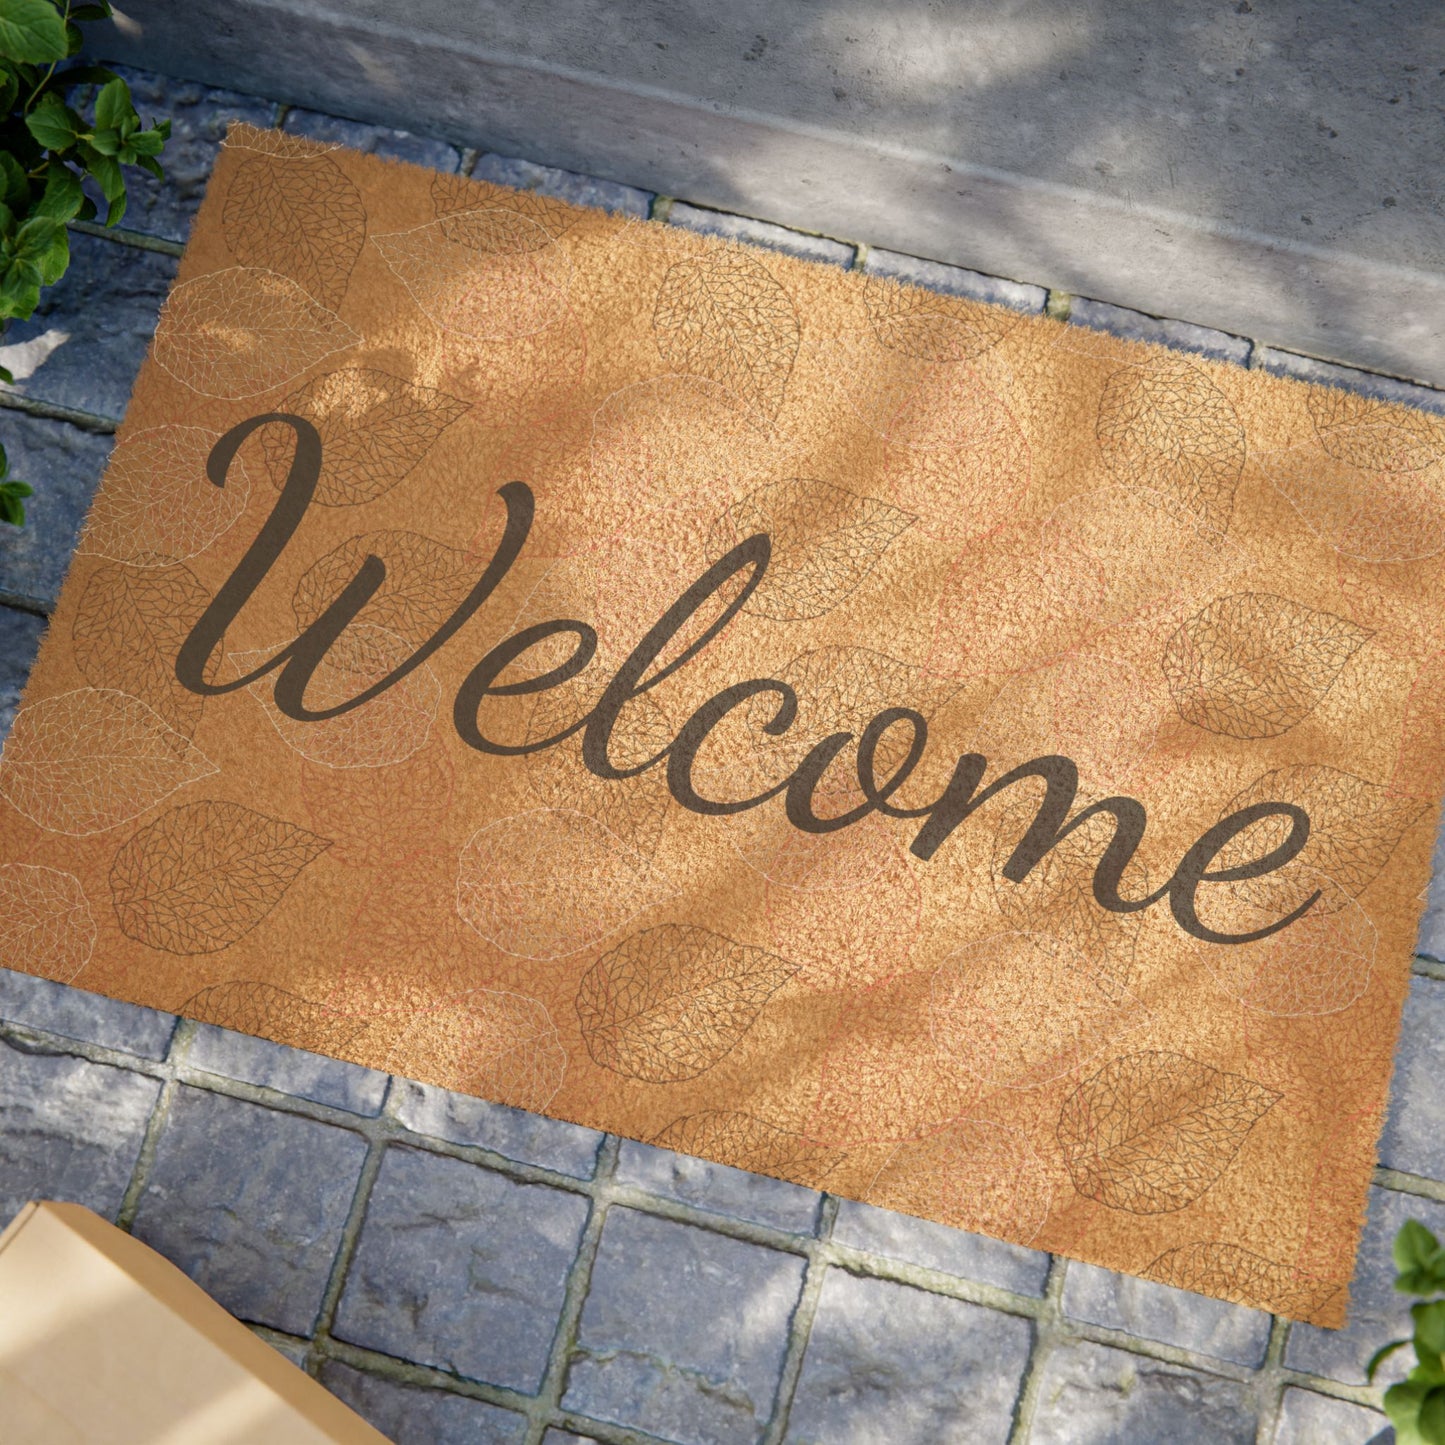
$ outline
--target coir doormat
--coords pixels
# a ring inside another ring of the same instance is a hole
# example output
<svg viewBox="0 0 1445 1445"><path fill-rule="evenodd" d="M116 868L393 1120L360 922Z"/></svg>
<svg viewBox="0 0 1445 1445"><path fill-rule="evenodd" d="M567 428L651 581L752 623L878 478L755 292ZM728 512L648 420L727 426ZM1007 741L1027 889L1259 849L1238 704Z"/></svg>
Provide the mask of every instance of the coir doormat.
<svg viewBox="0 0 1445 1445"><path fill-rule="evenodd" d="M1324 1325L1342 1321L1444 776L1445 425L1419 413L546 199L238 128L225 148L0 766L0 943L7 966Z"/></svg>

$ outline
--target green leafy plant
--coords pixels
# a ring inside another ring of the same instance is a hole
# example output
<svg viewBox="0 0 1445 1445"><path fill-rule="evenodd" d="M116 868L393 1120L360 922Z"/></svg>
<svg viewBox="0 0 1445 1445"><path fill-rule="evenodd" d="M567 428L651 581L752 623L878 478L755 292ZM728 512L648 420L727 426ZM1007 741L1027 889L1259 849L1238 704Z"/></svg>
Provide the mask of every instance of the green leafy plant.
<svg viewBox="0 0 1445 1445"><path fill-rule="evenodd" d="M61 66L82 48L81 24L111 16L110 2L75 4L70 0L0 0L0 327L11 318L27 319L38 305L41 289L59 280L69 265L68 222L96 220L100 209L83 191L84 178L92 178L105 202L104 226L116 226L124 215L126 200L125 165L139 166L160 179L163 174L158 158L171 130L169 121L143 128L125 81L101 66ZM22 499L31 493L24 483L11 479L0 460L0 520L17 526L25 520ZM98 86L89 121L67 103L65 95L76 85ZM13 381L11 374L0 366L0 380Z"/></svg>
<svg viewBox="0 0 1445 1445"><path fill-rule="evenodd" d="M1389 1343L1374 1354L1367 1367L1367 1378L1371 1383L1381 1362L1406 1345L1413 1346L1417 1363L1405 1380L1389 1387L1384 1394L1385 1410L1395 1428L1398 1445L1445 1445L1445 1330L1445 1253L1445 1248L1428 1228L1412 1219L1401 1228L1394 1241L1393 1255L1398 1271L1395 1289L1422 1299L1411 1307L1414 1336Z"/></svg>

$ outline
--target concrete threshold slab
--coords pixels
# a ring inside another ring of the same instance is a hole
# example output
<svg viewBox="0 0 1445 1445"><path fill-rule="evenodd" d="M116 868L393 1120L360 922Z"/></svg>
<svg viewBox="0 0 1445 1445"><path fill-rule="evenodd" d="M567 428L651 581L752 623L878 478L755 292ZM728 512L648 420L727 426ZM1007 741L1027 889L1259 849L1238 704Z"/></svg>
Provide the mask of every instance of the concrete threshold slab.
<svg viewBox="0 0 1445 1445"><path fill-rule="evenodd" d="M1437 52L1442 17L1429 0L1395 0L1370 10L1338 0L1254 8L1249 0L1205 10L1187 0L1137 7L1041 0L1006 9L970 0L928 10L740 0L722 10L609 8L596 0L480 0L471 6L413 0L402 19L382 0L130 0L125 28L97 42L113 58L626 183L708 206L1194 322L1282 348L1435 385L1445 384L1445 240L1436 157L1444 79L1420 58Z"/></svg>

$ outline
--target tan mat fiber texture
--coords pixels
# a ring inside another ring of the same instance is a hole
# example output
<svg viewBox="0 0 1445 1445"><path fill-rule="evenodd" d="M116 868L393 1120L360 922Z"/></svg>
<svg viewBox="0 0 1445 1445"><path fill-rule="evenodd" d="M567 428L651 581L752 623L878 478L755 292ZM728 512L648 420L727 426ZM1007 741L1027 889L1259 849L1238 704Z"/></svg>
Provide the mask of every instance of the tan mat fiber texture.
<svg viewBox="0 0 1445 1445"><path fill-rule="evenodd" d="M1316 1323L1341 1323L1445 776L1445 423L1404 409L521 193L238 127L224 150L0 766L0 962L51 978Z"/></svg>

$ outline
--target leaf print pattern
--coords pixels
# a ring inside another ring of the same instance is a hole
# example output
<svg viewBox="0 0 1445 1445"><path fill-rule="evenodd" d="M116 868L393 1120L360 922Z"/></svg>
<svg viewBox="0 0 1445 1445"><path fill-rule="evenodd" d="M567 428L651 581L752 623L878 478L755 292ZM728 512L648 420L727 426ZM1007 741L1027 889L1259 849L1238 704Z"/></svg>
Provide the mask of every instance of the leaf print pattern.
<svg viewBox="0 0 1445 1445"><path fill-rule="evenodd" d="M405 231L373 236L369 239L423 313L441 329L481 341L517 340L549 329L565 316L571 277L567 254L552 245L552 237L538 224L512 211L487 209L460 213Z"/></svg>
<svg viewBox="0 0 1445 1445"><path fill-rule="evenodd" d="M1344 667L1371 634L1343 618L1270 594L1240 593L1217 600L1182 624L1167 645L1162 665L1177 712L1186 721L1211 732L1241 739L1271 738L1287 732L1314 711L1332 687Z"/></svg>
<svg viewBox="0 0 1445 1445"><path fill-rule="evenodd" d="M513 212L531 221L552 238L557 238L576 225L581 215L577 209L555 198L533 191L498 187L459 175L438 172L431 177L430 186L433 209L439 219L461 213L487 209L501 209Z"/></svg>
<svg viewBox="0 0 1445 1445"><path fill-rule="evenodd" d="M313 1051L343 1053L352 1048L366 1029L366 1021L342 1014L321 1004L264 981L246 980L210 986L197 992L180 1005L179 1014L219 1027Z"/></svg>
<svg viewBox="0 0 1445 1445"><path fill-rule="evenodd" d="M727 509L714 527L708 546L716 556L760 531L770 537L772 552L764 579L745 607L746 612L780 621L797 621L825 615L849 596L867 577L892 543L916 518L872 497L861 497L825 482L793 479L764 485Z"/></svg>
<svg viewBox="0 0 1445 1445"><path fill-rule="evenodd" d="M175 675L175 659L183 642L211 600L207 591L186 567L141 570L107 564L94 570L85 586L71 626L74 656L82 676L95 687L119 683L124 691L146 703L176 732L188 738L194 734L205 700L181 685Z"/></svg>
<svg viewBox="0 0 1445 1445"><path fill-rule="evenodd" d="M423 663L377 696L347 712L321 720L301 721L281 712L274 699L275 673L266 674L247 688L285 743L310 762L336 768L383 768L405 761L426 744L441 698L440 684L429 666ZM414 648L388 630L361 622L347 629L330 648L307 684L304 705L317 712L349 701L382 680L411 656ZM276 652L276 648L230 655L227 660L240 675L252 670Z"/></svg>
<svg viewBox="0 0 1445 1445"><path fill-rule="evenodd" d="M1371 978L1377 944L1376 928L1359 904L1329 878L1306 868L1292 871L1286 881L1274 884L1263 905L1244 883L1227 884L1224 893L1199 910L1203 922L1225 934L1245 934L1268 926L1319 891L1320 899L1299 921L1266 938L1238 945L1199 943L1197 953L1221 989L1250 1009L1285 1017L1330 1014L1349 1007L1365 993Z"/></svg>
<svg viewBox="0 0 1445 1445"><path fill-rule="evenodd" d="M813 1143L801 1135L782 1129L742 1111L707 1110L675 1120L650 1141L657 1147L706 1158L736 1168L787 1179L818 1190L847 1158L846 1153Z"/></svg>
<svg viewBox="0 0 1445 1445"><path fill-rule="evenodd" d="M1082 1083L1065 1101L1057 1126L1058 1141L1077 1192L1113 1208L1141 1215L1182 1210L1208 1189L1231 1164L1252 1128L1281 1096L1246 1078L1169 1051L1143 1051L1117 1058Z"/></svg>
<svg viewBox="0 0 1445 1445"><path fill-rule="evenodd" d="M44 866L21 864L0 864L0 966L30 972L61 982L73 982L89 962L96 938L96 925L80 880L71 873Z"/></svg>
<svg viewBox="0 0 1445 1445"><path fill-rule="evenodd" d="M373 868L432 845L451 809L455 780L454 769L445 751L433 743L395 765L370 769L337 768L305 760L301 772L301 796L315 830L333 840L332 859L361 868Z"/></svg>
<svg viewBox="0 0 1445 1445"><path fill-rule="evenodd" d="M1021 318L1011 317L1001 309L919 288L901 286L889 278L868 277L862 287L863 303L874 337L886 348L927 363L954 363L972 360L997 346L1018 324Z"/></svg>
<svg viewBox="0 0 1445 1445"><path fill-rule="evenodd" d="M234 803L214 800L176 806L138 832L119 848L109 875L115 914L123 934L149 946L179 955L216 952L239 940L273 911L301 872L329 847L329 841L292 824Z"/></svg>
<svg viewBox="0 0 1445 1445"><path fill-rule="evenodd" d="M1327 1301L1338 1292L1338 1287L1292 1267L1272 1261L1234 1244L1210 1241L1181 1246L1162 1253L1143 1270L1143 1277L1180 1289L1203 1293L1294 1319L1307 1320L1316 1317Z"/></svg>
<svg viewBox="0 0 1445 1445"><path fill-rule="evenodd" d="M238 267L215 272L175 286L161 311L152 348L154 360L181 383L204 396L236 399L253 396L281 387L328 356L353 345L359 338L334 312L316 302L294 282L268 271Z"/></svg>
<svg viewBox="0 0 1445 1445"><path fill-rule="evenodd" d="M1358 896L1382 871L1406 830L1426 815L1427 803L1339 769L1320 764L1300 764L1272 770L1259 776L1224 805L1220 818L1257 803L1279 801L1301 806L1310 818L1310 835L1302 852L1288 865L1260 878L1243 880L1231 885L1239 895L1265 909L1285 913L1309 896L1298 880L1298 874L1323 874L1336 887L1314 907L1318 910L1341 905L1346 898ZM1260 857L1284 842L1291 828L1290 820L1278 816L1265 818L1227 845L1214 866L1227 868Z"/></svg>
<svg viewBox="0 0 1445 1445"><path fill-rule="evenodd" d="M292 606L299 627L305 628L317 619L359 571L368 556L377 556L387 568L384 580L351 626L380 628L417 648L425 644L455 612L481 575L475 560L463 551L414 532L397 529L355 535L319 558L302 576L293 592Z"/></svg>
<svg viewBox="0 0 1445 1445"><path fill-rule="evenodd" d="M320 153L290 160L270 156L248 159L237 168L227 191L221 225L228 246L241 265L269 270L298 282L321 304L333 310L340 304L365 240L366 214L360 193L337 164Z"/></svg>
<svg viewBox="0 0 1445 1445"><path fill-rule="evenodd" d="M583 977L575 1000L584 1040L594 1062L616 1073L648 1083L671 1083L693 1078L714 1066L739 1042L773 994L796 972L796 965L763 950L743 945L699 927L665 925L634 935L601 958Z"/></svg>
<svg viewBox="0 0 1445 1445"><path fill-rule="evenodd" d="M141 700L114 689L83 688L27 704L18 711L0 761L0 796L42 828L75 836L102 832L127 822L181 788L218 771L210 759Z"/></svg>
<svg viewBox="0 0 1445 1445"><path fill-rule="evenodd" d="M1095 433L1106 463L1120 482L1163 490L1176 497L1218 531L1227 530L1245 457L1245 435L1233 406L1202 369L1181 360L1172 360L1121 368L1108 379L1100 401Z"/></svg>
<svg viewBox="0 0 1445 1445"><path fill-rule="evenodd" d="M278 409L307 418L317 429L322 441L323 467L315 496L317 505L352 506L377 500L402 481L421 463L444 432L468 411L468 404L435 388L418 385L377 368L351 367L319 375L284 400ZM289 432L270 427L261 432L261 441L272 482L279 487L285 481L295 446Z"/></svg>
<svg viewBox="0 0 1445 1445"><path fill-rule="evenodd" d="M790 295L761 263L740 252L726 251L702 260L677 261L666 273L654 305L653 328L662 357L673 367L719 382L770 425L782 407L802 335Z"/></svg>
<svg viewBox="0 0 1445 1445"><path fill-rule="evenodd" d="M504 991L477 990L456 1004L422 1012L409 1021L387 1056L387 1071L407 1077L423 1078L519 1109L544 1110L562 1084L567 1064L566 1050L546 1008L539 1000Z"/></svg>
<svg viewBox="0 0 1445 1445"><path fill-rule="evenodd" d="M1342 460L1322 455L1315 446L1306 446L1268 454L1261 459L1261 469L1273 487L1285 497L1313 533L1343 556L1368 563L1407 562L1435 556L1445 549L1445 464L1410 470L1363 470Z"/></svg>
<svg viewBox="0 0 1445 1445"><path fill-rule="evenodd" d="M233 526L245 510L251 488L244 452L228 468L225 487L216 487L206 476L206 461L220 434L198 427L170 426L126 433L111 455L104 484L93 502L77 551L143 567L165 567L203 553Z"/></svg>
<svg viewBox="0 0 1445 1445"><path fill-rule="evenodd" d="M1445 458L1445 421L1429 414L1331 387L1316 387L1307 392L1306 403L1318 439L1328 455L1348 465L1369 472L1408 472L1424 469Z"/></svg>
<svg viewBox="0 0 1445 1445"><path fill-rule="evenodd" d="M461 852L457 884L457 910L465 922L502 952L539 960L561 958L609 935L645 909L673 895L670 886L644 859L595 819L565 809L542 809L500 820L475 832Z"/></svg>

